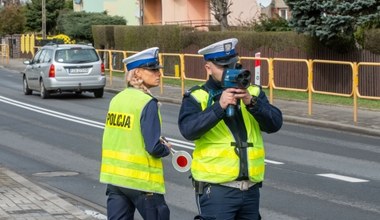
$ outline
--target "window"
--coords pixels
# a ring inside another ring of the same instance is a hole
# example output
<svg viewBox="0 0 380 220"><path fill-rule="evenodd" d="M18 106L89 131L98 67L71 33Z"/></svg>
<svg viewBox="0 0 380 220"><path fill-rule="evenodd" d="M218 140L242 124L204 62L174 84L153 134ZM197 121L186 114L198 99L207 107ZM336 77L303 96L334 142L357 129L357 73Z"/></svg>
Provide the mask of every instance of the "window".
<svg viewBox="0 0 380 220"><path fill-rule="evenodd" d="M42 50L41 54L38 60L38 63L44 63L44 59L46 55L47 51L48 50Z"/></svg>
<svg viewBox="0 0 380 220"><path fill-rule="evenodd" d="M52 55L52 50L46 50L46 52L42 62L45 63L49 63L51 61Z"/></svg>
<svg viewBox="0 0 380 220"><path fill-rule="evenodd" d="M99 60L99 58L95 50L93 49L72 48L71 48L69 49L56 50L55 60L58 62L73 63L94 62L95 62Z"/></svg>
<svg viewBox="0 0 380 220"><path fill-rule="evenodd" d="M41 54L42 50L39 50L36 54L33 59L33 63L39 63L39 58Z"/></svg>
<svg viewBox="0 0 380 220"><path fill-rule="evenodd" d="M56 53L55 57L55 61L60 62L66 62L64 61L68 60L67 50L57 50Z"/></svg>
<svg viewBox="0 0 380 220"><path fill-rule="evenodd" d="M284 20L288 20L288 10L285 8L281 8L283 9L279 9L279 15L280 17L286 19Z"/></svg>

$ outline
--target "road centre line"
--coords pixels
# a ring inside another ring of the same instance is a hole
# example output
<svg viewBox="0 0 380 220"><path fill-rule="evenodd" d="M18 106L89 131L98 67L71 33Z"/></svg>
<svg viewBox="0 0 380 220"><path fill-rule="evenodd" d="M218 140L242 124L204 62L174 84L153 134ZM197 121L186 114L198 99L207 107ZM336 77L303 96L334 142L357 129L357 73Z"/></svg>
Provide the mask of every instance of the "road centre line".
<svg viewBox="0 0 380 220"><path fill-rule="evenodd" d="M0 96L0 102L6 103L15 106L28 110L43 114L62 119L93 127L104 129L104 123L99 122L74 116L40 107L22 102L2 96ZM182 148L192 150L194 150L195 146L193 143L179 140L171 138L167 138L173 145ZM276 161L270 160L265 159L265 162L268 163L279 165L284 164L284 163Z"/></svg>
<svg viewBox="0 0 380 220"><path fill-rule="evenodd" d="M316 174L316 175L325 177L329 178L336 179L348 182L356 183L363 182L369 182L369 180L362 179L346 176L330 173L327 173L323 174Z"/></svg>

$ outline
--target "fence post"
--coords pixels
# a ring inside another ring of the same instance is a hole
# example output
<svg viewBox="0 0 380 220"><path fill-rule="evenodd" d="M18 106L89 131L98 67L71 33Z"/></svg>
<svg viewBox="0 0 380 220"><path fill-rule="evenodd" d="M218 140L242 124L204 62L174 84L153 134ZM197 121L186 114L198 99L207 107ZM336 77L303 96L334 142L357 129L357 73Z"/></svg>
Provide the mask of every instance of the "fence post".
<svg viewBox="0 0 380 220"><path fill-rule="evenodd" d="M181 86L181 92L182 96L184 95L185 87L185 63L184 54L180 54L180 70Z"/></svg>
<svg viewBox="0 0 380 220"><path fill-rule="evenodd" d="M353 99L354 104L353 115L354 123L357 124L358 106L357 101L358 103L358 83L359 79L358 74L359 69L358 67L358 63L354 62L353 65Z"/></svg>
<svg viewBox="0 0 380 220"><path fill-rule="evenodd" d="M125 51L121 52L123 53L123 60L127 58L127 52ZM123 70L125 74L127 70L126 68L126 64L123 63L122 66L123 64Z"/></svg>
<svg viewBox="0 0 380 220"><path fill-rule="evenodd" d="M174 64L175 77L179 77L180 71L179 70L179 66L177 63L175 66Z"/></svg>
<svg viewBox="0 0 380 220"><path fill-rule="evenodd" d="M25 53L25 36L26 35L22 34L20 40L20 49L21 53Z"/></svg>
<svg viewBox="0 0 380 220"><path fill-rule="evenodd" d="M112 54L111 50L106 49L105 51L108 55L108 66L110 77L109 75L110 81L110 85L114 84L113 83L113 78L112 69L113 71L112 64Z"/></svg>
<svg viewBox="0 0 380 220"><path fill-rule="evenodd" d="M269 77L268 81L269 79L269 100L272 105L273 103L273 85L274 81L273 83L274 77L274 68L273 64L274 66L273 58L269 58L268 65Z"/></svg>
<svg viewBox="0 0 380 220"><path fill-rule="evenodd" d="M161 77L165 75L164 74L163 69L160 69L160 76L161 74L160 83L160 93L162 96L163 92L163 77ZM164 63L163 57L162 53L159 53L159 61L162 66Z"/></svg>
<svg viewBox="0 0 380 220"><path fill-rule="evenodd" d="M313 87L313 60L309 59L307 63L308 71L308 113L311 117L312 113L312 97L313 91L312 93Z"/></svg>
<svg viewBox="0 0 380 220"><path fill-rule="evenodd" d="M32 52L34 49L35 48L31 48L31 43L30 45L31 39L31 37L28 33L25 37L24 42L24 48L25 46L24 50L26 54L27 52L27 55L30 51L32 54L33 56L33 52Z"/></svg>
<svg viewBox="0 0 380 220"><path fill-rule="evenodd" d="M32 33L29 37L29 48L30 46L29 50L31 51L32 55L33 58L35 54L35 40L36 36L33 34Z"/></svg>

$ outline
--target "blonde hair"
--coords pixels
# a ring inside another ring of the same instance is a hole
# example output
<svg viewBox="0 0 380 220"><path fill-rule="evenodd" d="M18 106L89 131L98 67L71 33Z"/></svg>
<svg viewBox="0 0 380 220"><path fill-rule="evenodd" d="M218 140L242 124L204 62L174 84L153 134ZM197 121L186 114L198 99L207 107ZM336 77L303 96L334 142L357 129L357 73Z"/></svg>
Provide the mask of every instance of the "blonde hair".
<svg viewBox="0 0 380 220"><path fill-rule="evenodd" d="M138 76L137 77L136 70L138 69L133 69L130 71L126 72L126 75L127 87L132 87L140 90L147 94L148 94L153 97L154 97L150 90L142 83L144 83L142 79ZM160 108L162 104L158 100L157 104L159 108Z"/></svg>
<svg viewBox="0 0 380 220"><path fill-rule="evenodd" d="M153 96L150 90L144 85L144 81L136 74L136 70L138 69L133 69L129 71L126 74L127 87L132 87L138 89L139 89L145 93L149 94L149 95Z"/></svg>

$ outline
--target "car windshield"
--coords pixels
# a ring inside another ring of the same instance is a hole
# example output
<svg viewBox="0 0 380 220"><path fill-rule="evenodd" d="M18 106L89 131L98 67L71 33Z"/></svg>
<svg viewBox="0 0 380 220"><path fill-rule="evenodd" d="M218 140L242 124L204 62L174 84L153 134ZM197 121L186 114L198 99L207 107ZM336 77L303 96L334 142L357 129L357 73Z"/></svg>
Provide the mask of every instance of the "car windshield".
<svg viewBox="0 0 380 220"><path fill-rule="evenodd" d="M73 48L68 48L70 49L65 49L57 50L55 56L55 60L56 62L65 63L80 63L95 62L99 60L99 58L95 50L93 49Z"/></svg>

